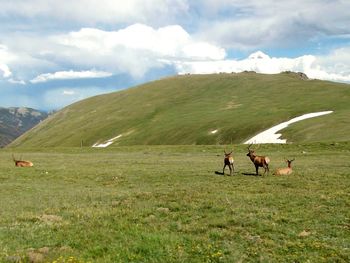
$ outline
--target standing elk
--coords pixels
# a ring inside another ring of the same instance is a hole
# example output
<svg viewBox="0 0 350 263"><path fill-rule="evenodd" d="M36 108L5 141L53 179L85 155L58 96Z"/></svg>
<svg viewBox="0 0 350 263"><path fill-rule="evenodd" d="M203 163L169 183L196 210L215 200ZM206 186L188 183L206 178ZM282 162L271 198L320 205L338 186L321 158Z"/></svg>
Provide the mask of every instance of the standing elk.
<svg viewBox="0 0 350 263"><path fill-rule="evenodd" d="M267 170L268 173L269 172L269 168L268 165L270 161L269 157L265 156L257 156L255 152L255 150L250 149L252 145L251 143L248 147L248 151L249 151L247 155L251 160L255 166L256 170L256 175L258 175L258 171L259 167L263 167L265 171L264 172L264 176Z"/></svg>
<svg viewBox="0 0 350 263"><path fill-rule="evenodd" d="M283 175L288 175L292 173L292 169L291 164L295 159L290 160L286 159L285 160L287 163L288 167L284 168L280 168L275 171L274 174L274 175L278 176Z"/></svg>
<svg viewBox="0 0 350 263"><path fill-rule="evenodd" d="M14 155L12 153L13 161L15 162L15 166L20 167L32 167L33 165L33 163L29 161L27 161L21 160L21 157L19 161L18 159L17 161Z"/></svg>
<svg viewBox="0 0 350 263"><path fill-rule="evenodd" d="M225 167L228 166L230 170L230 174L231 176L234 171L234 164L233 166L234 160L231 154L232 154L232 150L230 153L226 153L225 149L224 151L224 160L223 175L225 171Z"/></svg>

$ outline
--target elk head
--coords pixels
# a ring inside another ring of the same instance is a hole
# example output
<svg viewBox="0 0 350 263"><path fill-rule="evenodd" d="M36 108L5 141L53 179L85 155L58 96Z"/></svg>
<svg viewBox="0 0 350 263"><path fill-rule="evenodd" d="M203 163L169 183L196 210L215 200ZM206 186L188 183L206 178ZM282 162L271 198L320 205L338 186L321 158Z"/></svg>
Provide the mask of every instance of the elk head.
<svg viewBox="0 0 350 263"><path fill-rule="evenodd" d="M251 146L254 144L250 144L247 149L248 149L248 151L247 156L251 158L256 156L256 153L254 149L251 149ZM257 149L259 149L260 145L259 144Z"/></svg>
<svg viewBox="0 0 350 263"><path fill-rule="evenodd" d="M288 168L291 168L291 163L296 159L294 158L290 160L286 159L284 160L287 162Z"/></svg>

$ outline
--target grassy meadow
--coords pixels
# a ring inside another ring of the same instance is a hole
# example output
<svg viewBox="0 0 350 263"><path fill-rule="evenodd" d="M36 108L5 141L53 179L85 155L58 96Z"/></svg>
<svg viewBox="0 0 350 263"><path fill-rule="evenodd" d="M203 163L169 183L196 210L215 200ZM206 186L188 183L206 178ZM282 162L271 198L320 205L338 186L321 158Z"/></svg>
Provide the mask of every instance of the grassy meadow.
<svg viewBox="0 0 350 263"><path fill-rule="evenodd" d="M224 146L122 146L103 149L78 148L14 149L0 149L0 262L350 262L350 143L338 143L291 144L287 145L261 145L257 153L269 155L271 161L271 173L266 176L253 176L254 167L247 156L246 145L234 145L235 169L234 176L215 175L215 171L222 171ZM284 166L283 157L295 158L293 175L277 177L272 175L273 169ZM18 168L14 166L11 153L33 161L34 168Z"/></svg>

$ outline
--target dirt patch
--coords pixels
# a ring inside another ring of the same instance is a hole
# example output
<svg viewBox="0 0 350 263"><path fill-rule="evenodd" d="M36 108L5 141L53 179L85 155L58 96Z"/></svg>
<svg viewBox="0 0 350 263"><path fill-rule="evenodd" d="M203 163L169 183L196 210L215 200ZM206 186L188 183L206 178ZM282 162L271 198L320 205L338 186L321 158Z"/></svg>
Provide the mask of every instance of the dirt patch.
<svg viewBox="0 0 350 263"><path fill-rule="evenodd" d="M28 261L32 263L36 263L43 262L44 260L44 255L40 253L31 251L27 253Z"/></svg>
<svg viewBox="0 0 350 263"><path fill-rule="evenodd" d="M62 223L63 221L62 217L61 216L53 215L49 215L45 214L39 217L37 218L44 223L49 224L53 224Z"/></svg>
<svg viewBox="0 0 350 263"><path fill-rule="evenodd" d="M312 234L311 233L311 232L307 230L304 230L298 234L298 237L306 237Z"/></svg>

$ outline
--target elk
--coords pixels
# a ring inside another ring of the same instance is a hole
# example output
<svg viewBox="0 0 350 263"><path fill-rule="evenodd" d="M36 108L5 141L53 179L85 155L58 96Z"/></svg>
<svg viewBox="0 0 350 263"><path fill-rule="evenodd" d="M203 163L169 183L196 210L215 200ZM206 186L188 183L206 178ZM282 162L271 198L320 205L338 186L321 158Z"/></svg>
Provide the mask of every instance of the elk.
<svg viewBox="0 0 350 263"><path fill-rule="evenodd" d="M286 159L285 160L287 163L288 167L284 168L280 168L275 171L274 174L274 175L278 176L283 175L288 175L292 173L292 169L291 164L295 159L290 160Z"/></svg>
<svg viewBox="0 0 350 263"><path fill-rule="evenodd" d="M21 157L19 161L18 159L17 161L14 155L12 153L13 161L15 162L15 166L20 167L32 167L33 165L33 163L29 161L27 161L21 160Z"/></svg>
<svg viewBox="0 0 350 263"><path fill-rule="evenodd" d="M230 170L230 174L231 176L234 171L234 165L233 167L234 160L231 154L232 154L232 151L228 153L227 154L225 150L224 151L224 162L223 173L224 175L225 167L228 166Z"/></svg>
<svg viewBox="0 0 350 263"><path fill-rule="evenodd" d="M248 147L248 151L249 151L247 155L251 160L255 166L256 170L256 175L258 175L258 171L259 167L263 167L265 171L264 172L264 176L267 170L268 173L269 172L269 168L268 165L270 161L269 157L265 156L257 156L255 152L255 150L250 149L252 145L251 143Z"/></svg>

